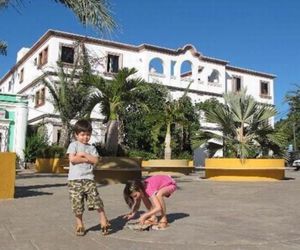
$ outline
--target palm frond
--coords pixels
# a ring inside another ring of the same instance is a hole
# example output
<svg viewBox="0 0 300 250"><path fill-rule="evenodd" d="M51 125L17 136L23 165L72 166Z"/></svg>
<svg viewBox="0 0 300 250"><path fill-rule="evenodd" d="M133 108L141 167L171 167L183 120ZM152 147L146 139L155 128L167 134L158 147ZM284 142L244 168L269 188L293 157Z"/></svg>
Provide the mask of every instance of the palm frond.
<svg viewBox="0 0 300 250"><path fill-rule="evenodd" d="M113 19L109 4L107 0L88 0L90 1L84 0L55 0L55 2L59 2L72 10L79 19L82 24L88 26L93 26L101 32L110 32L117 27L116 23Z"/></svg>

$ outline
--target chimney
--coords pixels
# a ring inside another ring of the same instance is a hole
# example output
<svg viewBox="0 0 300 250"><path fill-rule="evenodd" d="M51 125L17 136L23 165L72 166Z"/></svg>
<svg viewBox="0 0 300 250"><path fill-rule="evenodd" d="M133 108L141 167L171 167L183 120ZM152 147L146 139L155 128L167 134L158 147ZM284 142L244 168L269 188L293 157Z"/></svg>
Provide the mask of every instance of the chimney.
<svg viewBox="0 0 300 250"><path fill-rule="evenodd" d="M31 48L26 48L24 47L20 49L17 54L17 63L30 49Z"/></svg>

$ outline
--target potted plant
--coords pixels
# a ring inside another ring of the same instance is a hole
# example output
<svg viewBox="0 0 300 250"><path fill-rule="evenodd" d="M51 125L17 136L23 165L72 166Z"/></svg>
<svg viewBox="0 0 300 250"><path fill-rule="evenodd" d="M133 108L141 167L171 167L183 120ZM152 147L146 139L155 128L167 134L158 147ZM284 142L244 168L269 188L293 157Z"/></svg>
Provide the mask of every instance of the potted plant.
<svg viewBox="0 0 300 250"><path fill-rule="evenodd" d="M284 179L284 159L274 159L283 156L284 134L275 131L268 121L276 114L276 110L273 106L256 102L253 97L247 94L245 88L239 92L223 94L225 103L215 102L214 104L203 109L205 113L207 122L217 125L216 130L208 131L199 131L194 138L194 146L203 146L207 148L211 157L218 151L224 156L217 158L207 158L205 162L205 168L206 178L221 180L257 180Z"/></svg>
<svg viewBox="0 0 300 250"><path fill-rule="evenodd" d="M37 172L44 173L63 173L67 172L63 169L63 164L62 162L64 158L65 154L65 148L56 145L50 146L48 145L38 150L36 161L36 168Z"/></svg>

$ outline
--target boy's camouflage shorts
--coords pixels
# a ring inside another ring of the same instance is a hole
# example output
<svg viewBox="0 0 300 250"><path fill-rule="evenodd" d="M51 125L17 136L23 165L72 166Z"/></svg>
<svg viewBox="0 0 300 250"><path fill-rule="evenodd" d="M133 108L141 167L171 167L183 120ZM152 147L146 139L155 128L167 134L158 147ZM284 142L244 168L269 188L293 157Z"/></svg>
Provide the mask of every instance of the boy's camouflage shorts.
<svg viewBox="0 0 300 250"><path fill-rule="evenodd" d="M84 200L86 200L87 204L88 210L96 210L104 207L103 203L99 195L96 185L95 181L87 179L82 179L84 180L72 180L68 182L69 194L71 202L73 212L76 214L82 214L84 210Z"/></svg>

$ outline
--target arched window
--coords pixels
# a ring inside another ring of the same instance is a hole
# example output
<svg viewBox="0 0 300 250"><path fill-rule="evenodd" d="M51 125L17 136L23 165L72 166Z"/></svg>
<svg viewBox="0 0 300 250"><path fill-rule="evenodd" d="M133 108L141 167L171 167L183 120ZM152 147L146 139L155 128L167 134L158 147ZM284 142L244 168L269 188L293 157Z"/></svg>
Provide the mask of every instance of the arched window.
<svg viewBox="0 0 300 250"><path fill-rule="evenodd" d="M192 76L192 63L188 60L186 60L182 62L180 69L180 75L182 79L190 79Z"/></svg>
<svg viewBox="0 0 300 250"><path fill-rule="evenodd" d="M158 58L154 58L150 61L149 66L149 72L151 73L164 74L163 63L162 59Z"/></svg>
<svg viewBox="0 0 300 250"><path fill-rule="evenodd" d="M220 72L218 70L214 69L213 69L211 73L208 77L208 82L217 83L219 82Z"/></svg>

